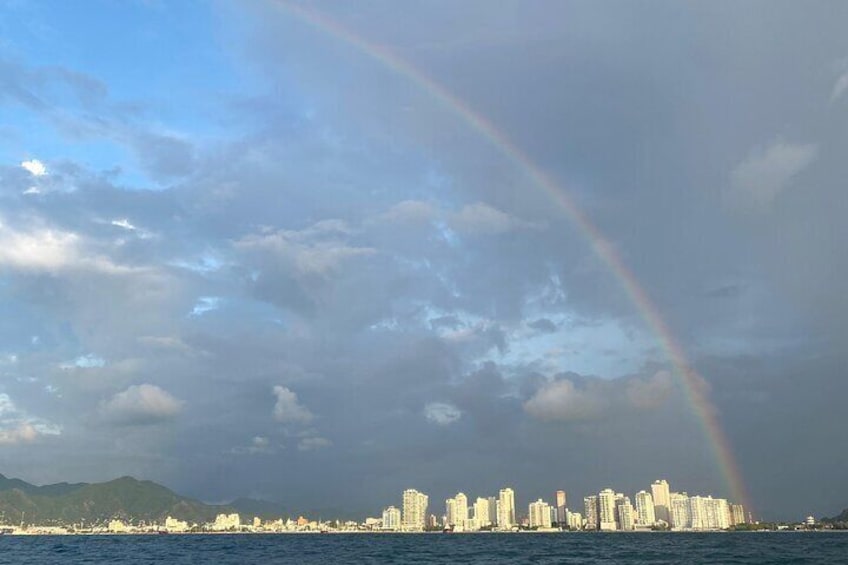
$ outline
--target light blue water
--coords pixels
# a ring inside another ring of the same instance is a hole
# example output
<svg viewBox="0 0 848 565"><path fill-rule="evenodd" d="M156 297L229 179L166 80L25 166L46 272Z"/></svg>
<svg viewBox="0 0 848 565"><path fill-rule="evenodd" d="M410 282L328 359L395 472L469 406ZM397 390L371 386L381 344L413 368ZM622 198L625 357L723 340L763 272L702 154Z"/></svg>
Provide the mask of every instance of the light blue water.
<svg viewBox="0 0 848 565"><path fill-rule="evenodd" d="M208 563L218 564L327 563L464 563L468 564L505 563L553 564L558 563L634 563L643 564L716 563L729 564L848 563L848 533L682 533L598 534L576 533L532 534L432 534L410 535L375 534L195 535L143 536L0 536L0 564L165 563L171 564Z"/></svg>

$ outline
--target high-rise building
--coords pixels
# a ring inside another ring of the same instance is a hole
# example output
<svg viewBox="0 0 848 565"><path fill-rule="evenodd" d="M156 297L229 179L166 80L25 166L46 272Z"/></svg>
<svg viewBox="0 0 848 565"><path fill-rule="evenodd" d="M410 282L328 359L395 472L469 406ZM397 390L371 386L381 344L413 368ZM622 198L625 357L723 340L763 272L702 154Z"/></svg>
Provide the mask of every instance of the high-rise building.
<svg viewBox="0 0 848 565"><path fill-rule="evenodd" d="M567 508L566 495L565 491L559 489L556 493L556 503L555 507L556 511L556 522L561 525L565 525L566 521L566 512Z"/></svg>
<svg viewBox="0 0 848 565"><path fill-rule="evenodd" d="M532 528L551 528L551 506L540 498L537 501L530 504L529 507L529 526Z"/></svg>
<svg viewBox="0 0 848 565"><path fill-rule="evenodd" d="M466 529L469 516L468 500L465 494L460 492L454 497L446 500L446 506L445 527L452 527L456 530L462 530Z"/></svg>
<svg viewBox="0 0 848 565"><path fill-rule="evenodd" d="M446 506L445 520L444 527L448 528L456 525L456 502L455 498L448 498L445 502Z"/></svg>
<svg viewBox="0 0 848 565"><path fill-rule="evenodd" d="M456 509L455 524L461 528L466 529L467 522L469 515L468 501L467 497L464 493L460 492L454 497L456 504Z"/></svg>
<svg viewBox="0 0 848 565"><path fill-rule="evenodd" d="M670 508L670 488L667 480L657 480L652 483L651 488L655 511L655 516L657 520L662 520L671 525Z"/></svg>
<svg viewBox="0 0 848 565"><path fill-rule="evenodd" d="M616 514L618 529L625 531L629 531L634 529L634 510L629 497L622 496L616 500Z"/></svg>
<svg viewBox="0 0 848 565"><path fill-rule="evenodd" d="M599 529L603 531L612 531L616 530L615 507L616 493L611 489L608 488L601 491L598 495L598 505Z"/></svg>
<svg viewBox="0 0 848 565"><path fill-rule="evenodd" d="M486 498L478 497L473 507L474 509L474 515L475 529L485 528L491 525L489 503L490 499Z"/></svg>
<svg viewBox="0 0 848 565"><path fill-rule="evenodd" d="M428 499L427 495L414 489L406 489L403 494L402 528L408 531L415 531L424 529L426 522Z"/></svg>
<svg viewBox="0 0 848 565"><path fill-rule="evenodd" d="M384 510L382 516L382 529L395 531L400 529L401 525L401 510L393 506L390 506Z"/></svg>
<svg viewBox="0 0 848 565"><path fill-rule="evenodd" d="M746 524L747 522L743 505L739 504L732 504L731 507L732 525L742 524Z"/></svg>
<svg viewBox="0 0 848 565"><path fill-rule="evenodd" d="M489 521L490 525L497 525L498 517L498 499L491 495L488 499Z"/></svg>
<svg viewBox="0 0 848 565"><path fill-rule="evenodd" d="M635 494L636 512L636 524L643 526L652 526L656 521L654 502L651 494L643 490Z"/></svg>
<svg viewBox="0 0 848 565"><path fill-rule="evenodd" d="M692 523L691 514L691 508L688 495L685 493L670 493L670 520L669 524L672 529L679 530L689 529Z"/></svg>
<svg viewBox="0 0 848 565"><path fill-rule="evenodd" d="M595 530L599 528L600 522L599 518L598 497L595 495L591 495L584 498L585 529Z"/></svg>
<svg viewBox="0 0 848 565"><path fill-rule="evenodd" d="M580 513L571 512L567 512L567 524L570 529L574 530L578 530L582 529L583 525L583 519Z"/></svg>
<svg viewBox="0 0 848 565"><path fill-rule="evenodd" d="M499 504L498 527L503 530L512 528L512 526L516 525L515 504L515 498L513 489L509 488L504 488L499 491Z"/></svg>

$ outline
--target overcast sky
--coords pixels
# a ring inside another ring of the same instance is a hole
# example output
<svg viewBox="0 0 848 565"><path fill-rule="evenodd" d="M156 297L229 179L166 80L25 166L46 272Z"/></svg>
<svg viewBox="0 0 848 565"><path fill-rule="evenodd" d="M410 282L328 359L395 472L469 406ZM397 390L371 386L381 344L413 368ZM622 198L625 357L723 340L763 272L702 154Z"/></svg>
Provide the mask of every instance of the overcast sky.
<svg viewBox="0 0 848 565"><path fill-rule="evenodd" d="M697 369L759 517L788 519L835 514L848 504L845 410L848 330L846 153L848 149L848 4L841 2L440 2L281 2L39 1L0 1L0 473L36 482L107 480L128 473L210 502L249 495L279 501L293 509L373 516L411 486L431 494L431 511L442 514L444 498L461 490L474 499L513 485L520 506L562 488L581 512L583 496L609 486L632 495L662 476L676 490L730 497L729 485L663 345L584 233L528 172L433 90L433 83L487 121L567 193L621 256Z"/></svg>

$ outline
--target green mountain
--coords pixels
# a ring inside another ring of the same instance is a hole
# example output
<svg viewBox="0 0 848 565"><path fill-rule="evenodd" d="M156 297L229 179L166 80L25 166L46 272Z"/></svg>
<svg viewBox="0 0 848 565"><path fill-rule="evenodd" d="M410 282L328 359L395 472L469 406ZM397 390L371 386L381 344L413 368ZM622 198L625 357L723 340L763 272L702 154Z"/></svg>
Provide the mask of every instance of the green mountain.
<svg viewBox="0 0 848 565"><path fill-rule="evenodd" d="M834 524L839 523L844 524L848 524L848 508L845 508L839 515L829 518L822 518L821 521L825 523L829 523Z"/></svg>
<svg viewBox="0 0 848 565"><path fill-rule="evenodd" d="M194 524L212 521L219 512L238 512L245 523L256 515L266 519L283 515L277 505L248 499L240 499L233 505L222 506L205 504L199 501L180 496L163 486L149 481L140 481L131 477L124 477L104 483L80 484L59 483L54 485L36 486L17 479L9 479L0 475L0 522L17 523L23 519L27 524L90 524L103 523L111 519L120 519L131 521L162 522L168 515Z"/></svg>

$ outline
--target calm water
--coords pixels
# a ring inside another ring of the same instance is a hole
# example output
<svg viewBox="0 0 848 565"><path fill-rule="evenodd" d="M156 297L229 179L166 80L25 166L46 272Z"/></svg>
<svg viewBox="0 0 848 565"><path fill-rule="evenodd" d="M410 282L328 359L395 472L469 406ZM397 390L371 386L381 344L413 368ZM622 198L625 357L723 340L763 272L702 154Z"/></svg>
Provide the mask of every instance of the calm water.
<svg viewBox="0 0 848 565"><path fill-rule="evenodd" d="M329 535L254 535L124 536L0 537L0 564L35 563L81 564L86 563L166 563L170 564L207 563L468 563L669 563L713 563L736 564L793 563L848 563L848 533L827 533L581 534L556 534L408 535L333 534Z"/></svg>

